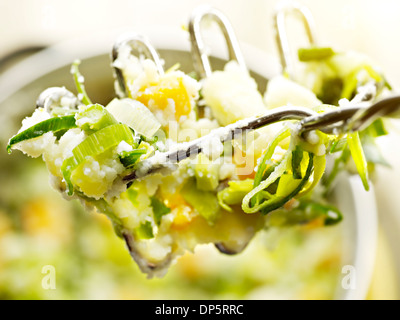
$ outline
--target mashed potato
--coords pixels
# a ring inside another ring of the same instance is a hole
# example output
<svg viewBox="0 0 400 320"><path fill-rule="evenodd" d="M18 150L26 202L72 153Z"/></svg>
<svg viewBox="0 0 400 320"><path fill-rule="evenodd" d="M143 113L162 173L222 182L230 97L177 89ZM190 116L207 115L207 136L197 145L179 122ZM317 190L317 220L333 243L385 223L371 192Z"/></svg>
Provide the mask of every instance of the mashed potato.
<svg viewBox="0 0 400 320"><path fill-rule="evenodd" d="M294 126L279 124L234 137L233 142L223 144L217 139L201 146L203 153L173 164L174 170L166 174L157 173L128 183L122 179L137 168L148 158L159 160L165 159L164 151L177 149L181 144L203 136L218 128L248 117L260 115L272 108L292 105L315 108L323 103L314 92L281 76L271 80L264 97L258 92L255 81L234 62L229 62L223 71L216 71L209 78L199 81L174 68L160 74L153 61L136 58L124 50L113 65L123 71L127 92L121 93L106 106L91 103L87 96L76 109L54 108L50 111L40 107L29 117L24 120L18 134L10 140L10 148L17 149L32 157L42 157L50 173L52 184L67 199L78 199L87 207L94 207L98 212L106 214L113 224L116 234L125 240L130 253L142 271L150 277L162 277L174 261L188 251L193 252L199 244L214 244L219 251L228 254L235 254L243 251L258 231L275 223L281 226L301 225L311 227L336 224L342 216L319 195L315 196L310 192L320 180L325 170L325 155L338 141L321 133L310 133L307 138L300 137ZM77 85L80 99L86 95L80 81Z"/></svg>

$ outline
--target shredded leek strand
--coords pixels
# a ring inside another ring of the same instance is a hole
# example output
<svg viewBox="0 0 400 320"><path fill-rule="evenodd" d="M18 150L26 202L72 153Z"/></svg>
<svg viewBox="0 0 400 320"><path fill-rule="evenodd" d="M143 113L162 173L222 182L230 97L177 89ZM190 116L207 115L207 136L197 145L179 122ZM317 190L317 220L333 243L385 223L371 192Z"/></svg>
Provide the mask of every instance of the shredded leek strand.
<svg viewBox="0 0 400 320"><path fill-rule="evenodd" d="M7 148L8 153L11 153L12 146L20 142L31 139L41 136L46 133L51 131L55 133L62 130L67 130L76 127L74 115L68 115L70 116L56 117L48 119L36 124L12 137L9 141Z"/></svg>
<svg viewBox="0 0 400 320"><path fill-rule="evenodd" d="M313 47L309 48L300 48L298 51L298 57L300 61L305 62L313 61L318 60L322 60L327 59L331 57L335 54L334 50L330 47Z"/></svg>
<svg viewBox="0 0 400 320"><path fill-rule="evenodd" d="M285 129L278 134L269 145L265 153L256 173L254 180L254 187L256 187L260 184L268 164L268 162L272 157L276 148L280 142L289 137L290 135L290 131L289 129Z"/></svg>
<svg viewBox="0 0 400 320"><path fill-rule="evenodd" d="M303 197L304 196L314 189L318 183L321 179L325 171L326 167L326 157L324 156L316 156L314 160L314 164L313 181L307 185L305 187L297 196L297 198Z"/></svg>
<svg viewBox="0 0 400 320"><path fill-rule="evenodd" d="M300 182L290 193L285 196L276 196L270 200L266 201L262 203L260 209L261 213L265 215L272 211L280 208L297 195L299 194L304 187L308 181L313 171L314 163L314 156L312 153L308 153L309 157L308 165L304 177Z"/></svg>
<svg viewBox="0 0 400 320"><path fill-rule="evenodd" d="M368 173L368 165L362 146L360 138L358 132L356 132L348 134L348 143L350 151L358 172L361 178L364 187L367 192L369 190Z"/></svg>
<svg viewBox="0 0 400 320"><path fill-rule="evenodd" d="M255 213L262 209L262 204L253 205L252 198L261 191L269 187L273 183L281 176L282 176L286 169L289 161L291 157L291 152L286 152L285 156L280 163L268 177L267 179L259 183L260 184L247 194L243 199L242 204L242 208L244 212L249 213Z"/></svg>
<svg viewBox="0 0 400 320"><path fill-rule="evenodd" d="M87 94L84 83L84 78L81 74L79 70L79 66L81 62L80 60L75 60L71 67L71 71L78 93L78 97L80 101L86 105L88 105L93 104Z"/></svg>

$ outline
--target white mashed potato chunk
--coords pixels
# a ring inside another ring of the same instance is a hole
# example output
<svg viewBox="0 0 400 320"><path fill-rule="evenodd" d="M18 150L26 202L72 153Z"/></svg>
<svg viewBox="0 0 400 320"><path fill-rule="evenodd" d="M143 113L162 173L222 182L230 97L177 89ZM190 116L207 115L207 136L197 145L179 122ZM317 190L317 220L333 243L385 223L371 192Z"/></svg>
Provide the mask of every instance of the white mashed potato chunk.
<svg viewBox="0 0 400 320"><path fill-rule="evenodd" d="M48 132L43 135L39 137L32 139L28 141L24 141L20 142L13 146L13 148L22 151L23 153L28 155L34 158L41 156L48 148L52 146L52 145L56 139L52 132Z"/></svg>
<svg viewBox="0 0 400 320"><path fill-rule="evenodd" d="M57 143L52 143L44 150L43 154L43 158L50 172L55 176L62 178L61 167L64 160L72 155L72 150L84 140L86 136L84 132L78 128L74 128L67 131L60 139ZM30 141L28 139L27 143Z"/></svg>
<svg viewBox="0 0 400 320"><path fill-rule="evenodd" d="M112 186L114 181L125 169L118 159L114 159L113 157L100 155L99 157L87 159L84 163L75 170L71 176L73 184L77 186L83 192L88 196L98 199L102 198Z"/></svg>
<svg viewBox="0 0 400 320"><path fill-rule="evenodd" d="M137 248L142 256L150 262L159 262L165 260L171 252L171 247L173 240L171 236L167 235L162 236L155 239L150 239L146 241L137 241Z"/></svg>
<svg viewBox="0 0 400 320"><path fill-rule="evenodd" d="M55 138L52 132L49 132L41 136L27 141L20 142L13 146L13 148L19 150L28 155L35 158L43 154L47 148L54 144ZM42 108L36 108L31 117L26 117L22 122L22 126L18 132L19 133L37 124L50 118L50 114Z"/></svg>
<svg viewBox="0 0 400 320"><path fill-rule="evenodd" d="M256 81L233 60L225 66L224 71L214 71L211 76L204 80L202 93L206 104L210 107L213 115L218 121L223 126L230 124L242 119L261 114L266 111L261 94L258 92Z"/></svg>
<svg viewBox="0 0 400 320"><path fill-rule="evenodd" d="M154 61L148 59L142 60L131 56L125 57L122 53L114 64L119 67L124 66L128 66L124 69L124 76L126 80L127 89L130 97L139 101L145 105L154 115L161 124L163 128L169 127L172 122L182 123L187 120L191 120L195 121L196 117L195 106L199 95L200 83L191 77L182 72L173 68L164 73L160 73Z"/></svg>
<svg viewBox="0 0 400 320"><path fill-rule="evenodd" d="M268 86L266 92L264 96L264 101L266 105L269 109L285 106L299 106L312 108L321 105L322 103L316 96L312 91L297 83L281 75L275 77L268 82Z"/></svg>

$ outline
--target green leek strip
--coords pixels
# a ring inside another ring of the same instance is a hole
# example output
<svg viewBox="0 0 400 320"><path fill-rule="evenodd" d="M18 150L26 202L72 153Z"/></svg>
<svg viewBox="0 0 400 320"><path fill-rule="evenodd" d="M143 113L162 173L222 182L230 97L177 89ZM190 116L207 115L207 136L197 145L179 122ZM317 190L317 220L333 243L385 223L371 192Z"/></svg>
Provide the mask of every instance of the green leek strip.
<svg viewBox="0 0 400 320"><path fill-rule="evenodd" d="M84 83L84 78L81 74L79 70L79 66L81 62L80 60L75 60L72 65L71 67L71 71L78 93L78 97L80 101L86 105L88 105L92 104L92 103L86 92L86 91Z"/></svg>
<svg viewBox="0 0 400 320"><path fill-rule="evenodd" d="M120 142L124 141L133 146L136 142L135 137L128 126L121 124L116 124L104 128L92 134L72 150L72 157L65 159L61 167L61 170L67 186L68 195L73 195L73 186L71 180L71 174L79 165L85 162L88 157L94 157L101 154L109 149L117 146Z"/></svg>
<svg viewBox="0 0 400 320"><path fill-rule="evenodd" d="M268 146L266 151L258 167L254 180L254 187L257 187L261 182L263 178L264 172L266 171L268 162L272 157L276 148L280 142L289 137L291 133L289 129L285 129L276 136L273 140Z"/></svg>
<svg viewBox="0 0 400 320"><path fill-rule="evenodd" d="M361 141L358 132L356 132L348 134L348 143L350 151L358 172L361 178L364 187L367 192L369 190L368 173L368 164L364 153L362 147Z"/></svg>
<svg viewBox="0 0 400 320"><path fill-rule="evenodd" d="M343 220L343 216L341 212L334 206L318 202L319 203L311 201L307 200L305 201L301 201L298 208L303 214L305 222L317 219L322 217L324 220L324 226L330 226L335 225Z"/></svg>
<svg viewBox="0 0 400 320"><path fill-rule="evenodd" d="M325 155L323 156L316 156L314 160L314 165L313 180L311 184L306 185L304 189L297 195L297 199L298 198L302 197L314 189L318 183L321 179L325 171L326 167L326 159Z"/></svg>
<svg viewBox="0 0 400 320"><path fill-rule="evenodd" d="M98 104L94 104L88 106L76 113L75 117L77 125L83 130L88 133L92 133L110 125L118 124L118 122L102 105Z"/></svg>
<svg viewBox="0 0 400 320"><path fill-rule="evenodd" d="M311 202L307 202L309 203L305 203L305 207L302 211L309 211L314 212L318 216L316 217L323 216L324 218L324 225L327 226L332 226L337 224L344 219L342 214L336 207L319 203Z"/></svg>
<svg viewBox="0 0 400 320"><path fill-rule="evenodd" d="M70 115L74 115L78 112L77 111L76 109L72 109L64 107L53 107L51 110L51 115L54 117L58 117Z"/></svg>
<svg viewBox="0 0 400 320"><path fill-rule="evenodd" d="M260 185L261 181L266 179L265 175L268 170L268 165L272 161L270 161L276 149L280 142L289 137L291 133L289 129L285 128L279 133L275 137L272 141L268 146L264 155L260 163L259 163L257 171L255 175L254 182L254 189ZM251 206L254 206L260 199L261 195L260 193L253 197L251 201ZM276 166L274 166L272 172L275 170ZM272 180L271 184L275 182ZM272 164L271 166L269 168L272 168Z"/></svg>
<svg viewBox="0 0 400 320"><path fill-rule="evenodd" d="M344 85L340 98L343 99L343 98L348 99L350 100L352 97L357 87L358 83L357 75L359 70L353 72L344 79Z"/></svg>
<svg viewBox="0 0 400 320"><path fill-rule="evenodd" d="M291 153L289 150L285 155L281 162L275 168L271 174L266 179L261 182L243 198L242 204L242 208L244 212L249 213L256 213L261 209L261 205L255 204L252 198L257 195L261 191L267 188L283 175L288 165L288 163L291 158ZM256 202L260 202L257 196L256 198Z"/></svg>
<svg viewBox="0 0 400 320"><path fill-rule="evenodd" d="M250 192L253 188L253 179L245 179L247 180L233 181L229 181L228 184L230 186L218 192L217 195L218 201L221 207L227 211L232 212L233 211L230 205L235 205L241 203L245 195Z"/></svg>
<svg viewBox="0 0 400 320"><path fill-rule="evenodd" d="M63 130L67 130L76 127L74 115L67 116L50 118L34 125L12 137L9 141L7 148L8 153L11 153L12 146L20 142L38 137L48 132L57 132Z"/></svg>
<svg viewBox="0 0 400 320"><path fill-rule="evenodd" d="M304 62L327 59L333 56L335 53L333 49L329 47L312 47L310 48L300 48L298 51L298 57L300 61Z"/></svg>
<svg viewBox="0 0 400 320"><path fill-rule="evenodd" d="M264 202L260 205L260 209L261 213L265 215L272 211L277 209L281 207L301 192L304 187L308 181L313 171L314 156L312 153L308 153L309 157L309 160L307 169L303 179L301 181L290 193L285 196L277 196L271 199Z"/></svg>
<svg viewBox="0 0 400 320"><path fill-rule="evenodd" d="M343 217L342 213L335 207L333 206L318 202L319 203L307 200L300 201L299 206L290 210L283 209L274 211L269 214L265 224L269 227L277 227L290 226L303 225L315 220L322 218L325 226L331 226L336 224L342 221Z"/></svg>
<svg viewBox="0 0 400 320"><path fill-rule="evenodd" d="M147 150L143 148L139 149L136 149L132 151L124 151L119 155L120 161L124 166L126 168L130 168L134 166L142 155L145 154L146 154Z"/></svg>
<svg viewBox="0 0 400 320"><path fill-rule="evenodd" d="M268 200L273 198L277 198L286 197L287 194L298 187L302 180L301 178L299 179L295 179L291 173L285 173L280 177L278 185L276 192L267 198L266 199Z"/></svg>
<svg viewBox="0 0 400 320"><path fill-rule="evenodd" d="M301 163L303 159L303 151L301 147L300 146L296 146L296 147L292 152L292 163L293 179L301 179L302 177L301 167Z"/></svg>
<svg viewBox="0 0 400 320"><path fill-rule="evenodd" d="M347 146L347 139L345 138L341 138L343 139L339 139L333 142L331 147L329 151L330 154L335 153L341 151L343 151Z"/></svg>
<svg viewBox="0 0 400 320"><path fill-rule="evenodd" d="M217 196L215 193L208 191L204 191L197 189L196 183L195 179L191 178L181 189L181 194L185 201L195 209L199 214L206 219L208 223L212 225L218 217L220 211L220 207L218 201Z"/></svg>
<svg viewBox="0 0 400 320"><path fill-rule="evenodd" d="M305 174L303 178L296 188L286 196L274 196L268 200L250 207L251 200L254 195L263 190L276 180L283 175L287 167L288 162L292 152L288 152L286 156L269 177L245 196L242 203L242 208L245 213L255 213L260 211L265 214L282 206L288 201L297 195L303 188L308 181L313 170L313 159L314 155L312 153L308 153L309 157L308 166Z"/></svg>
<svg viewBox="0 0 400 320"><path fill-rule="evenodd" d="M377 137L384 136L388 134L388 132L385 127L385 125L382 118L380 118L376 120L367 128L368 132L369 133L370 133L372 137Z"/></svg>
<svg viewBox="0 0 400 320"><path fill-rule="evenodd" d="M161 222L162 217L167 214L171 212L171 209L166 206L161 200L154 196L150 198L151 202L151 207L152 205L154 219L156 224L159 226Z"/></svg>
<svg viewBox="0 0 400 320"><path fill-rule="evenodd" d="M115 98L106 106L107 111L109 111L118 121L127 125L133 129L137 133L143 136L150 140L157 132L161 128L161 124L149 109L145 105L138 101L127 98L119 100Z"/></svg>
<svg viewBox="0 0 400 320"><path fill-rule="evenodd" d="M150 239L154 238L153 227L150 221L147 221L143 223L135 230L135 235L140 239Z"/></svg>

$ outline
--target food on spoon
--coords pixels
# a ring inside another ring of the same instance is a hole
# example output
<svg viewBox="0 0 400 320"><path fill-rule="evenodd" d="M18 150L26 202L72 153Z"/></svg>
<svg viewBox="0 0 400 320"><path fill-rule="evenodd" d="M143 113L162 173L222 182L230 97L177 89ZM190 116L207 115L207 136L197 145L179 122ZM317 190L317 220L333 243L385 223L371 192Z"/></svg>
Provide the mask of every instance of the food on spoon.
<svg viewBox="0 0 400 320"><path fill-rule="evenodd" d="M78 69L79 62L74 63L72 69L80 102L78 107L62 97L48 109L37 108L32 115L24 120L18 134L10 139L8 150L17 149L33 157L42 156L50 173L52 185L68 199L79 199L85 206L94 208L110 218L118 236L124 238L131 254L142 271L151 276L163 276L172 262L186 251L193 251L198 244L213 242L220 251L229 254L241 252L261 228L273 226L310 225L333 225L341 220L341 214L327 202L324 193L331 185L319 183L325 173L327 153L342 152L328 181L341 169L340 165L352 155L366 188L368 184L366 161L358 134L343 136L327 135L317 131L300 136L295 125L289 122L247 133L224 145L217 141L209 146L208 150L195 158L181 161L176 170L167 175L155 174L134 181L127 186L122 178L143 160L164 151L178 148L179 144L205 135L212 130L252 115L261 114L271 108L301 101L302 105L322 112L338 107L319 103L318 92L296 85L283 78L272 80L264 98L258 93L254 81L232 61L223 70L216 72L208 79L199 82L174 68L161 75L152 61L139 59L131 55L123 55L114 62L124 72L129 96L114 99L106 106L92 103L85 90L83 80ZM368 143L373 143L374 137L385 133L382 121L377 121L362 135ZM316 77L322 77L315 64L308 72L315 70ZM326 63L321 59L317 63Z"/></svg>

